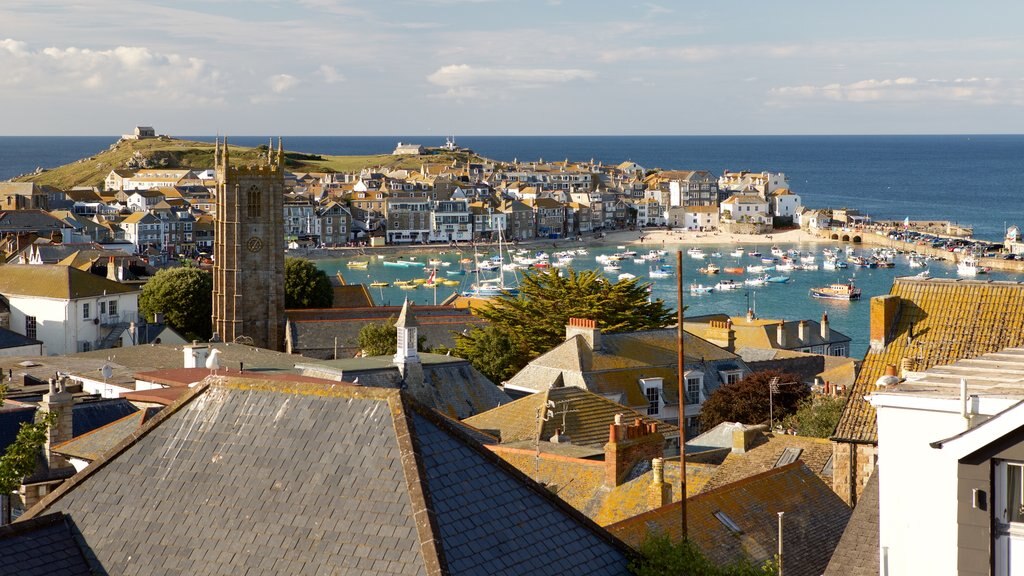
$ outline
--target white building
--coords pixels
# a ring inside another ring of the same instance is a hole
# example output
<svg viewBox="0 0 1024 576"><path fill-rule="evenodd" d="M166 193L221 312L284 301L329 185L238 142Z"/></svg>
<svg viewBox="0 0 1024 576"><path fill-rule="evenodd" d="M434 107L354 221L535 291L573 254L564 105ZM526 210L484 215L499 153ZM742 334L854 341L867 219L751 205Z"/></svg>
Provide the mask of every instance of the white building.
<svg viewBox="0 0 1024 576"><path fill-rule="evenodd" d="M682 226L687 229L694 230L698 230L702 229L706 230L718 228L720 219L719 207L713 206L688 206L684 208L684 219Z"/></svg>
<svg viewBox="0 0 1024 576"><path fill-rule="evenodd" d="M720 220L725 221L770 224L771 220L769 213L769 203L755 194L738 194L732 196L720 204Z"/></svg>
<svg viewBox="0 0 1024 576"><path fill-rule="evenodd" d="M878 441L880 574L983 575L1024 575L1024 434L1024 349L1013 348L921 372L904 372L902 379L893 371L879 379L876 389L868 398L877 411Z"/></svg>
<svg viewBox="0 0 1024 576"><path fill-rule="evenodd" d="M746 171L736 172L726 171L718 180L718 189L736 192L755 192L765 197L779 189L789 188L788 182L784 173L762 172L758 173Z"/></svg>
<svg viewBox="0 0 1024 576"><path fill-rule="evenodd" d="M472 240L472 218L469 208L469 203L461 191L456 189L449 200L433 202L432 223L429 239L431 241L446 241L467 242Z"/></svg>
<svg viewBox="0 0 1024 576"><path fill-rule="evenodd" d="M118 224L124 232L125 240L134 244L136 252L143 252L149 247L160 249L164 234L164 222L150 212L134 212Z"/></svg>
<svg viewBox="0 0 1024 576"><path fill-rule="evenodd" d="M801 208L801 197L787 188L780 188L775 190L768 195L768 199L770 203L771 214L778 217L787 217L795 219Z"/></svg>
<svg viewBox="0 0 1024 576"><path fill-rule="evenodd" d="M0 293L10 309L10 329L23 336L41 341L48 355L60 355L97 349L132 345L132 335L129 329L138 318L138 300L139 292L136 288L67 266L10 264L3 267L3 272L0 276Z"/></svg>

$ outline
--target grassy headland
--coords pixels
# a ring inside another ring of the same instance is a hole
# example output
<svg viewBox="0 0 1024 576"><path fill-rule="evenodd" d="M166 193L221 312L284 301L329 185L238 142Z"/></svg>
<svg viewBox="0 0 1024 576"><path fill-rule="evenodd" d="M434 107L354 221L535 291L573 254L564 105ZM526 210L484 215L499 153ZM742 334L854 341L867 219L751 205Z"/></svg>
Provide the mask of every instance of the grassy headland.
<svg viewBox="0 0 1024 576"><path fill-rule="evenodd" d="M126 169L131 158L137 154L147 158L153 167L201 169L213 168L214 144L162 137L154 139L119 141L106 150L72 163L17 178L16 181L39 183L61 189L68 189L75 186L100 186L112 169ZM480 162L483 158L469 153L440 151L421 156L394 156L389 153L363 156L334 156L286 150L286 166L291 172L353 172L372 167L388 170L403 169L417 170L425 163L453 163ZM260 152L259 148L249 148L230 145L229 150L231 164L245 165L256 162Z"/></svg>

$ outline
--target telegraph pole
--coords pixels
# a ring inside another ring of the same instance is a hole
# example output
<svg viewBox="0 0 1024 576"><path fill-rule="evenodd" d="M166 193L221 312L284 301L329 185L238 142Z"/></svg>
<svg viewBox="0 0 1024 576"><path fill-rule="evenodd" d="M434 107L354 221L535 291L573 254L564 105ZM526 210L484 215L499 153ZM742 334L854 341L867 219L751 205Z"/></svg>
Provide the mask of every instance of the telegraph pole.
<svg viewBox="0 0 1024 576"><path fill-rule="evenodd" d="M680 439L680 488L681 532L683 539L687 539L687 491L685 445L686 440L685 421L685 414L686 400L684 386L685 379L684 372L685 367L683 317L683 270L682 249L677 252L676 264L677 270L677 360L679 409L678 424Z"/></svg>

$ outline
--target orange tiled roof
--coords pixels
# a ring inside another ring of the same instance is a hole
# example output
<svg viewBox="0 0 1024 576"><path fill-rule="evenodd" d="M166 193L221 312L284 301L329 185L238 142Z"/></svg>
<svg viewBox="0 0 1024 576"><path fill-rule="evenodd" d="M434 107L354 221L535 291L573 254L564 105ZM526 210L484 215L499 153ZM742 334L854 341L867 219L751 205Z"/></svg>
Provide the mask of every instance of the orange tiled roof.
<svg viewBox="0 0 1024 576"><path fill-rule="evenodd" d="M888 336L892 340L881 350L868 350L848 402L834 434L833 440L877 444L876 410L863 398L874 390L877 379L883 375L887 364L899 367L904 357L913 360L917 371L997 351L1004 348L1024 346L1024 284L1013 282L998 282L944 279L913 280L909 278L896 278L889 294L900 298L893 328ZM913 323L913 338L907 337Z"/></svg>

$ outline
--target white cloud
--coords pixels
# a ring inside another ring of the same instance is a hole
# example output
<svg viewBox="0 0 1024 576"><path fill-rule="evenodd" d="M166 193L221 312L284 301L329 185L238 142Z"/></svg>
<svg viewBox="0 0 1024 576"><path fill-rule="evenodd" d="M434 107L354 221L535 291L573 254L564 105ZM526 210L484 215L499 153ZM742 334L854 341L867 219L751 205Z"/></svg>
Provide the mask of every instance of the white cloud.
<svg viewBox="0 0 1024 576"><path fill-rule="evenodd" d="M21 41L6 39L0 41L0 70L4 70L6 89L21 91L25 86L53 94L93 92L102 94L103 98L115 101L129 100L180 106L218 102L222 96L217 90L220 74L201 59L174 54L164 54L141 46L124 46L103 50L72 47L48 47L38 50Z"/></svg>
<svg viewBox="0 0 1024 576"><path fill-rule="evenodd" d="M325 83L330 84L340 83L345 81L345 76L339 72L338 72L336 68L332 66L324 64L319 67L317 71L320 77Z"/></svg>
<svg viewBox="0 0 1024 576"><path fill-rule="evenodd" d="M596 75L590 71L578 69L526 68L505 68L475 67L464 64L443 66L426 78L430 83L447 89L443 96L458 99L477 98L507 90L518 89L533 89L580 80L592 80Z"/></svg>
<svg viewBox="0 0 1024 576"><path fill-rule="evenodd" d="M999 78L983 78L927 79L923 80L915 77L898 77L890 79L867 79L846 84L834 83L819 85L802 85L777 87L770 90L770 95L779 103L796 100L819 100L860 103L867 102L918 102L955 101L985 104L1011 103L1020 98L1023 87L1020 82L1008 83Z"/></svg>
<svg viewBox="0 0 1024 576"><path fill-rule="evenodd" d="M276 94L283 94L299 84L299 80L294 76L287 74L279 74L271 76L268 80L268 83L272 91Z"/></svg>

